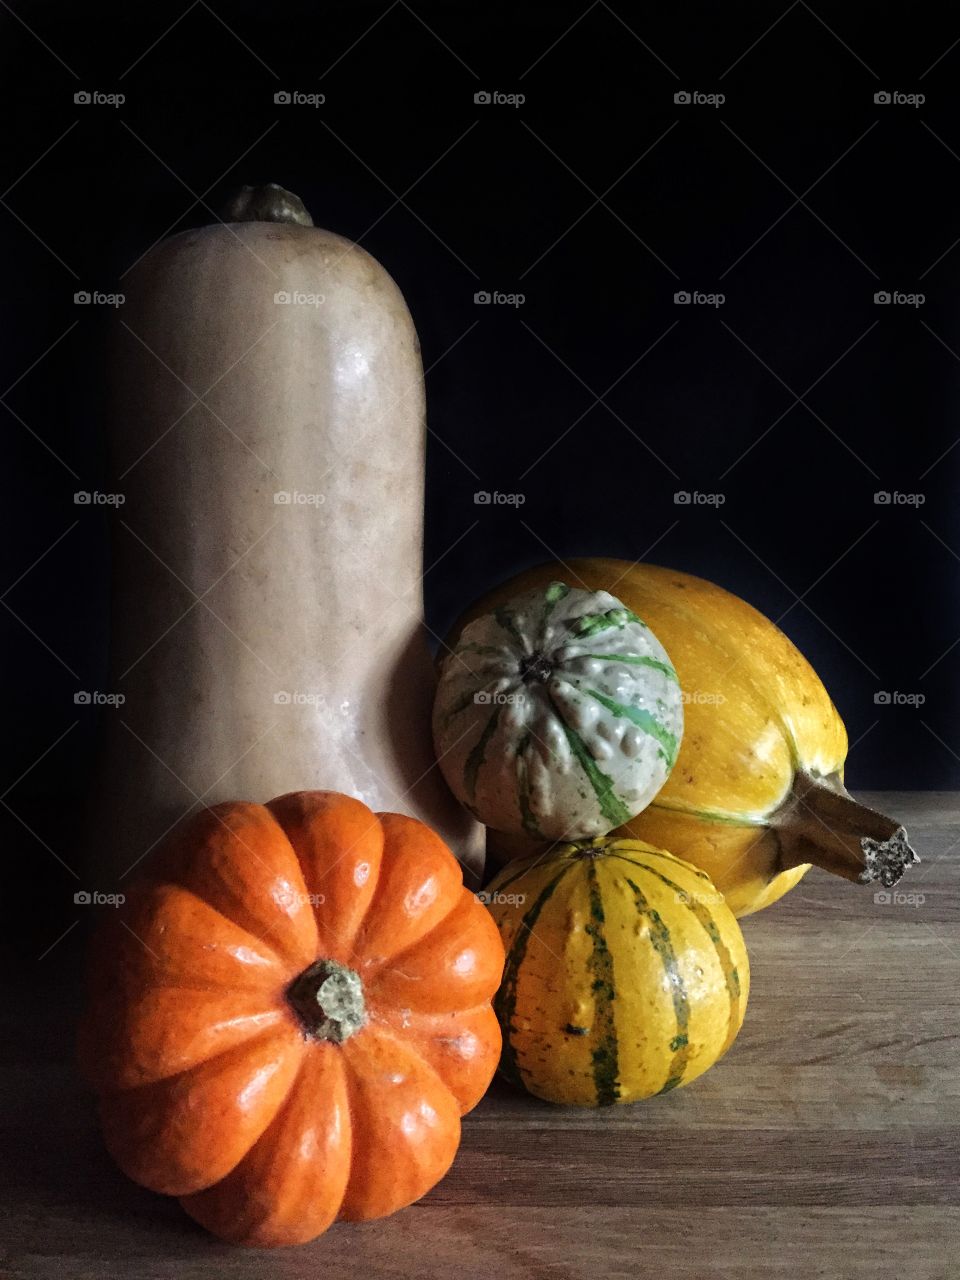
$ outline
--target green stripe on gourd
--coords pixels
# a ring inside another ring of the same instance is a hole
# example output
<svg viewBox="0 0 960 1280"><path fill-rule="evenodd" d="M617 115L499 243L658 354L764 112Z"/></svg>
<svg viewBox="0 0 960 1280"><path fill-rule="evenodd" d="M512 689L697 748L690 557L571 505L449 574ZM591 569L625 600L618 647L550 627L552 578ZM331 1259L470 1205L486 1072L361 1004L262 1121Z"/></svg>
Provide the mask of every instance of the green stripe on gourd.
<svg viewBox="0 0 960 1280"><path fill-rule="evenodd" d="M534 838L541 839L545 838L530 804L529 785L529 770L527 755L532 739L532 734L527 734L518 747L516 767L517 771L517 801L521 816L521 820L524 830Z"/></svg>
<svg viewBox="0 0 960 1280"><path fill-rule="evenodd" d="M675 855L648 846L643 849L643 858L652 857L660 858L675 866L678 860ZM647 865L620 852L614 846L611 852L611 856L615 856L636 866L651 870ZM685 864L687 869L703 880L710 881L709 874L689 864Z"/></svg>
<svg viewBox="0 0 960 1280"><path fill-rule="evenodd" d="M672 768L677 756L679 745L677 738L648 711L644 709L625 705L593 689L585 689L585 693L597 701L614 715L625 718L648 734L655 738L660 745L660 752L667 765Z"/></svg>
<svg viewBox="0 0 960 1280"><path fill-rule="evenodd" d="M555 605L569 594L571 588L562 582L554 582L549 585L544 595L544 607L541 615L540 626L540 639L544 637L547 623Z"/></svg>
<svg viewBox="0 0 960 1280"><path fill-rule="evenodd" d="M592 788L604 818L609 821L609 829L625 824L633 815L616 794L612 779L601 770L593 758L578 732L567 723L559 709L554 704L564 733L571 750Z"/></svg>
<svg viewBox="0 0 960 1280"><path fill-rule="evenodd" d="M577 657L628 665L642 666L659 671L672 681L678 682L678 678L674 669L670 664L648 656L628 654L609 654L589 653L580 655Z"/></svg>
<svg viewBox="0 0 960 1280"><path fill-rule="evenodd" d="M655 807L665 811L691 817L699 821L736 826L745 826L768 827L769 823L767 818L760 814L735 814L718 811L698 809L682 802L667 802L657 799L650 807Z"/></svg>
<svg viewBox="0 0 960 1280"><path fill-rule="evenodd" d="M665 1082L659 1092L663 1093L671 1090L681 1084L692 1050L689 1040L689 1007L687 993L669 931L657 910L651 906L640 888L627 876L626 881L633 893L638 911L649 921L651 942L661 961L671 995L676 1022L676 1033L670 1042L669 1047L673 1055Z"/></svg>
<svg viewBox="0 0 960 1280"><path fill-rule="evenodd" d="M477 690L470 688L463 693L445 710L444 715L447 723L462 713L477 702Z"/></svg>
<svg viewBox="0 0 960 1280"><path fill-rule="evenodd" d="M515 1084L522 1084L521 1070L518 1066L510 1034L519 1030L512 1025L516 1008L518 983L522 966L526 956L533 929L542 911L572 864L563 867L556 876L543 887L531 907L523 916L508 952L501 985L494 999L493 1006L503 1032L501 1066L502 1073Z"/></svg>
<svg viewBox="0 0 960 1280"><path fill-rule="evenodd" d="M501 709L501 704L497 704L494 708L480 736L471 751L464 767L464 777L468 794L473 801L476 797L477 782L479 771L483 764L487 745L495 732Z"/></svg>
<svg viewBox="0 0 960 1280"><path fill-rule="evenodd" d="M590 962L592 977L591 987L594 1003L594 1040L591 1057L597 1104L602 1106L615 1104L619 1098L619 1054L614 1009L616 991L613 958L605 938L605 918L600 887L594 860L587 859L587 878L590 922L585 929L593 944Z"/></svg>
<svg viewBox="0 0 960 1280"><path fill-rule="evenodd" d="M579 638L584 638L614 628L621 630L629 621L643 626L647 626L640 618L624 606L619 606L600 613L582 615L570 623L569 628L572 634Z"/></svg>
<svg viewBox="0 0 960 1280"><path fill-rule="evenodd" d="M619 852L611 855L644 870L658 879L675 892L678 902L686 907L695 917L706 932L716 952L730 1000L727 1034L721 1052L725 1052L735 1037L740 1024L741 985L738 971L731 955L720 934L719 928L706 906L671 879L644 862L637 861ZM644 858L654 851L644 849ZM704 873L697 873L707 879Z"/></svg>
<svg viewBox="0 0 960 1280"><path fill-rule="evenodd" d="M501 880L499 876L491 883L490 890L500 893L510 885L533 869L533 866L529 865L526 860L521 860L518 869L504 879ZM542 855L538 855L537 861L541 861Z"/></svg>

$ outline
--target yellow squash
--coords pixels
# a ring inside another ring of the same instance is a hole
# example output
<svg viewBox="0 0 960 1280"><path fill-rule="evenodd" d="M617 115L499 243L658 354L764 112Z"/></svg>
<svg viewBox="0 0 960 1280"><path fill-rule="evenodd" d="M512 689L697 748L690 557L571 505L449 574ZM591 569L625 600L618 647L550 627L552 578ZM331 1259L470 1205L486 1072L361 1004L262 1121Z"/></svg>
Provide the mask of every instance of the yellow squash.
<svg viewBox="0 0 960 1280"><path fill-rule="evenodd" d="M544 857L535 856L506 867L484 895L503 937L506 953L503 982L494 1002L504 1039L503 1072L539 1098L562 1104L598 1106L635 1101L685 1085L713 1065L731 1045L742 1024L749 988L749 960L738 923L706 875L688 864L637 840L601 838L556 846Z"/></svg>
<svg viewBox="0 0 960 1280"><path fill-rule="evenodd" d="M844 726L825 688L806 659L774 624L740 598L702 579L663 567L599 558L543 565L523 572L476 603L455 627L452 642L468 622L523 592L561 578L572 585L613 593L650 626L670 655L684 694L685 732L676 766L652 805L618 831L669 849L707 872L737 916L768 906L795 885L813 863L855 882L879 881L892 886L915 856L899 823L855 802L843 788L842 773L848 744ZM528 853L536 847L527 839L490 834L487 847L498 862Z"/></svg>

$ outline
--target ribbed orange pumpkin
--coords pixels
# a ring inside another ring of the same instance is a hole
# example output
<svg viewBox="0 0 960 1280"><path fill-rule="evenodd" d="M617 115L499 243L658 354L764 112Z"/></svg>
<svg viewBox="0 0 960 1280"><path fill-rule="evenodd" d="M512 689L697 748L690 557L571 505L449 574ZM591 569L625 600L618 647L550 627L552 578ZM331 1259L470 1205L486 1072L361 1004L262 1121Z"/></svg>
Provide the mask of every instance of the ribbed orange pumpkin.
<svg viewBox="0 0 960 1280"><path fill-rule="evenodd" d="M262 1247L305 1242L338 1219L380 1218L420 1198L447 1172L459 1144L460 1117L483 1096L498 1062L501 1036L489 1002L500 980L504 953L494 921L462 881L459 865L438 836L412 817L373 813L356 799L330 792L301 792L265 804L225 803L204 811L177 832L157 874L133 892L101 933L94 948L90 1008L81 1032L81 1062L98 1092L106 1144L122 1169L139 1184L178 1198L190 1215L223 1239Z"/></svg>

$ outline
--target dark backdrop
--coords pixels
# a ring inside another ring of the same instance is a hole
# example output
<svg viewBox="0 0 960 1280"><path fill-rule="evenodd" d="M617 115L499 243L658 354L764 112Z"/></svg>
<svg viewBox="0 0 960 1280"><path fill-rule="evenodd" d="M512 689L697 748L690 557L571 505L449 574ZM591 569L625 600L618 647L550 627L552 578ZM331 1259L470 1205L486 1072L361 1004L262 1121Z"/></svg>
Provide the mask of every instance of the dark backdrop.
<svg viewBox="0 0 960 1280"><path fill-rule="evenodd" d="M958 785L958 517L960 174L957 19L947 7L805 4L674 5L393 3L73 6L15 1L2 9L6 101L0 216L6 270L2 383L8 476L3 579L10 712L3 818L14 875L29 867L39 919L38 938L52 942L69 921L67 860L96 738L96 713L72 704L77 688L105 687L107 516L73 504L74 491L103 488L102 340L109 307L74 304L75 291L122 292L122 272L162 235L207 221L237 182L275 180L301 194L318 222L363 243L397 278L420 330L427 380L430 435L426 599L435 632L481 589L536 560L594 553L653 560L714 578L778 620L825 679L855 743L847 777L855 787L940 788ZM76 92L126 95L122 106L74 102ZM477 490L522 496L522 504L475 504ZM321 107L273 101L291 92L326 95ZM475 302L480 292L524 296L521 304ZM525 96L523 103L475 101L477 93ZM724 95L723 103L675 101L675 94ZM925 102L875 101L875 94L924 95ZM724 301L676 303L683 290Z"/></svg>

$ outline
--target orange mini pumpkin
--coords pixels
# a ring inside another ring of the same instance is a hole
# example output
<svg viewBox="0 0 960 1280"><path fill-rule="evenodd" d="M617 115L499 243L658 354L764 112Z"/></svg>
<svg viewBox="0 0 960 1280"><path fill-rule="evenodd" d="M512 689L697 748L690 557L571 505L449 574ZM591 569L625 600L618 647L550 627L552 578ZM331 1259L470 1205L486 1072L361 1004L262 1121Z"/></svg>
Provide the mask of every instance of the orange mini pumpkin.
<svg viewBox="0 0 960 1280"><path fill-rule="evenodd" d="M463 883L459 865L439 837L416 819L372 812L356 799L326 791L285 794L267 804L227 803L203 811L176 832L159 872L128 896L94 944L90 1009L81 1030L81 1059L99 1097L107 1148L129 1177L155 1191L177 1196L188 1213L219 1237L246 1245L273 1246L307 1242L339 1218L358 1220L385 1216L423 1196L447 1172L459 1145L460 1117L483 1096L498 1062L501 1034L489 1003L503 971L503 948L492 918Z"/></svg>

